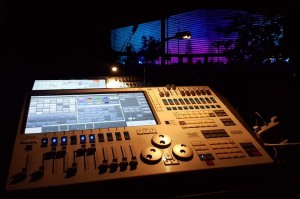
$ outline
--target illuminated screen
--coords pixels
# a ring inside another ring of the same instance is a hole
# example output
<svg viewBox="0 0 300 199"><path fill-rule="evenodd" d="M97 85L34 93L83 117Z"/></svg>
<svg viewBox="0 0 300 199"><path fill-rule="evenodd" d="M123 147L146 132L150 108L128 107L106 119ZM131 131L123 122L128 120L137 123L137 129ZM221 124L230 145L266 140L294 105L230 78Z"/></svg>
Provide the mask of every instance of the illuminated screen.
<svg viewBox="0 0 300 199"><path fill-rule="evenodd" d="M25 128L25 134L79 130L118 127L148 125L155 125L157 123L145 96L144 92L120 92L118 93L90 94L65 95L31 96Z"/></svg>
<svg viewBox="0 0 300 199"><path fill-rule="evenodd" d="M72 79L68 80L35 80L32 90L55 90L74 89L82 89L101 88L106 88L106 80L104 79L87 79L79 80Z"/></svg>

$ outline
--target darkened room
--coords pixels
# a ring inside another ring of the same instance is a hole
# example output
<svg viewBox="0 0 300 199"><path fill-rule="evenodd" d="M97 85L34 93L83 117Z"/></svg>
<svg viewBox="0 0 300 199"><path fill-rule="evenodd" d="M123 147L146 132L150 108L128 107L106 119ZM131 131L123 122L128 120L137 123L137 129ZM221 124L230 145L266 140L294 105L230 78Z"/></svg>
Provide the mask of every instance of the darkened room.
<svg viewBox="0 0 300 199"><path fill-rule="evenodd" d="M300 198L300 136L298 128L299 76L300 10L294 1L275 2L271 1L256 2L250 1L195 1L189 0L98 2L27 1L16 0L2 2L1 39L1 58L2 110L0 140L1 169L0 198L22 197L43 198L87 196L99 197L176 198ZM81 87L92 82L100 87L56 89L58 79L68 81L69 86L76 84ZM63 146L64 139L72 135L80 137L80 144L67 144ZM57 111L60 104L63 112L76 110L76 114L67 113L52 115L44 111ZM93 114L93 122L88 122L88 114ZM67 123L53 126L54 121ZM56 98L55 110L51 103ZM40 121L47 126L38 127ZM86 134L90 143L84 142ZM63 172L59 175L57 171L62 168ZM42 89L46 85L54 88ZM109 156L107 167L105 157ZM117 71L112 71L112 66L116 67ZM129 156L135 157L128 162ZM46 115L41 120L39 115Z"/></svg>

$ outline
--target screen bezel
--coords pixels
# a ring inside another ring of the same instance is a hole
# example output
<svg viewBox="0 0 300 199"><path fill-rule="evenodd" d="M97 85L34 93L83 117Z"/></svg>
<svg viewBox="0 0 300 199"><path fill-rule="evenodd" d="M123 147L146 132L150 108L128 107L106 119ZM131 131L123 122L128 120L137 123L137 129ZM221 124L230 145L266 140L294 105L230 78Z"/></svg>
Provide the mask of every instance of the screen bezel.
<svg viewBox="0 0 300 199"><path fill-rule="evenodd" d="M128 93L143 93L156 123L157 124L149 125L146 126L155 126L161 124L161 123L155 110L147 93L144 89L140 88L104 88L102 89L93 89L71 90L36 90L30 91L26 93L25 98L23 105L21 116L19 123L18 133L21 134L27 135L42 134L51 133L49 132L31 133L25 134L25 130L28 117L28 113L31 99L32 96L41 96L74 95L82 95L97 94ZM138 126L121 126L117 127L108 127L111 128L121 128L140 127ZM69 132L67 131L57 131L60 132Z"/></svg>
<svg viewBox="0 0 300 199"><path fill-rule="evenodd" d="M87 79L82 78L78 79L40 79L36 80L33 82L32 91L36 91L53 90L73 90L90 89L99 89L106 88L107 84L107 78L101 77L97 78ZM49 82L53 81L57 82L61 82L61 83L65 82L76 81L95 81L97 80L104 81L105 87L85 88L59 88L53 89L55 88L41 89L33 89L35 88L35 84L40 81Z"/></svg>

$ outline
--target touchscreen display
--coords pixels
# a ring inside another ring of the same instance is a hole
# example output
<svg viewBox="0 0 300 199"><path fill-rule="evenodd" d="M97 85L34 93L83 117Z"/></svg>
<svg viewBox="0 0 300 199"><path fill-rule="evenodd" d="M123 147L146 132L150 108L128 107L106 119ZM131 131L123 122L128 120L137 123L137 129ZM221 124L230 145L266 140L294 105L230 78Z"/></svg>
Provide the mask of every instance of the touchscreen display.
<svg viewBox="0 0 300 199"><path fill-rule="evenodd" d="M79 130L102 128L151 125L156 125L157 122L146 98L144 92L115 92L113 93L90 94L62 95L31 96L27 113L27 117L25 127L25 134Z"/></svg>

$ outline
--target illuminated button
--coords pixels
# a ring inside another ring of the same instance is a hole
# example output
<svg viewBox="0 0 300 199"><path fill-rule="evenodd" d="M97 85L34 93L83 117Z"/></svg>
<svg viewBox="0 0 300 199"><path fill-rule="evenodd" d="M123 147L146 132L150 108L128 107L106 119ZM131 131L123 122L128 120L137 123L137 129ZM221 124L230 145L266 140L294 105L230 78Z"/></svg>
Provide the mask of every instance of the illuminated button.
<svg viewBox="0 0 300 199"><path fill-rule="evenodd" d="M51 140L51 146L57 146L58 144L58 138L56 137L52 137Z"/></svg>
<svg viewBox="0 0 300 199"><path fill-rule="evenodd" d="M95 143L95 135L93 134L89 134L89 143Z"/></svg>
<svg viewBox="0 0 300 199"><path fill-rule="evenodd" d="M48 145L48 138L42 138L41 141L41 147L47 147Z"/></svg>
<svg viewBox="0 0 300 199"><path fill-rule="evenodd" d="M80 144L85 144L86 142L86 136L84 135L80 135Z"/></svg>
<svg viewBox="0 0 300 199"><path fill-rule="evenodd" d="M69 138L71 138L71 145L76 145L77 143L77 136L75 135L73 135Z"/></svg>
<svg viewBox="0 0 300 199"><path fill-rule="evenodd" d="M215 159L213 155L209 153L207 154L199 154L199 158L203 161L215 160L213 159Z"/></svg>
<svg viewBox="0 0 300 199"><path fill-rule="evenodd" d="M67 145L67 137L66 136L62 136L61 139L61 145Z"/></svg>

